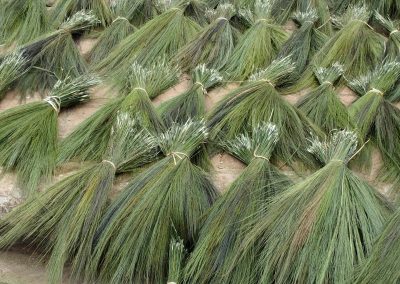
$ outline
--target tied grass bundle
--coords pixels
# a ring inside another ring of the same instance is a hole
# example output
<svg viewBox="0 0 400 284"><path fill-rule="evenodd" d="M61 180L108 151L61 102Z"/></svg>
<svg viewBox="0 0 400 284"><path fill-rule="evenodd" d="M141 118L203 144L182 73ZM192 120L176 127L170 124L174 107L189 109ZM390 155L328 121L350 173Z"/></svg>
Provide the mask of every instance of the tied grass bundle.
<svg viewBox="0 0 400 284"><path fill-rule="evenodd" d="M124 0L116 0L114 6L115 14L123 17L127 19L131 22L138 26L143 24L155 17L158 13L157 5L157 1L153 0L142 0L138 1Z"/></svg>
<svg viewBox="0 0 400 284"><path fill-rule="evenodd" d="M60 29L50 32L21 47L17 50L22 54L29 64L29 72L19 79L17 85L18 89L24 93L38 91L42 93L46 90L52 88L58 80L62 80L68 77L78 77L87 73L87 69L86 64L80 54L71 35L78 33L92 26L98 22L97 18L90 12L87 13L82 11L75 14L61 25Z"/></svg>
<svg viewBox="0 0 400 284"><path fill-rule="evenodd" d="M398 253L400 250L400 209L397 209L389 221L386 227L374 245L374 248L368 260L361 266L361 270L358 274L356 279L353 283L359 284L376 283L398 283L400 280L400 263L398 260Z"/></svg>
<svg viewBox="0 0 400 284"><path fill-rule="evenodd" d="M371 13L366 6L357 5L349 7L341 18L336 19L336 23L342 27L315 55L311 63L315 66L328 67L336 62L338 62L344 66L345 76L349 78L354 78L359 76L372 69L380 63L385 49L383 36L375 32L368 22L371 17Z"/></svg>
<svg viewBox="0 0 400 284"><path fill-rule="evenodd" d="M222 77L215 69L209 69L203 64L195 68L192 74L192 79L193 83L189 90L178 96L171 99L160 105L158 112L166 125L170 126L174 123L183 123L190 119L203 119L206 112L205 107L205 97L207 94L207 90L214 87L222 81Z"/></svg>
<svg viewBox="0 0 400 284"><path fill-rule="evenodd" d="M320 85L302 98L297 105L300 110L318 126L327 133L328 133L336 129L346 129L353 128L353 124L345 105L341 102L339 97L335 90L334 86L338 81L343 73L343 66L335 62L331 67L327 68L320 67L314 70L314 74Z"/></svg>
<svg viewBox="0 0 400 284"><path fill-rule="evenodd" d="M50 255L48 265L49 283L61 283L64 264L69 260L72 270L71 276L74 283L78 283L79 277L86 267L90 264L93 239L107 205L108 200L116 174L131 171L154 160L157 153L157 145L154 138L145 131L135 131L133 122L129 115L121 113L117 122L114 126L108 148L103 161L87 167L64 179L37 195L26 200L23 204L16 208L2 220L0 247L7 248L18 242L29 243L43 248L45 253Z"/></svg>
<svg viewBox="0 0 400 284"><path fill-rule="evenodd" d="M305 164L312 165L314 160L306 150L302 148L309 136L310 130L314 129L309 120L300 112L286 101L278 92L276 88L283 79L295 69L289 57L273 61L267 68L252 75L250 80L228 94L216 107L211 114L209 121L209 125L212 130L211 139L232 139L241 133L249 132L260 123L264 121L269 121L275 124L280 131L279 143L275 149L274 156L285 162L291 162L297 158L304 162Z"/></svg>
<svg viewBox="0 0 400 284"><path fill-rule="evenodd" d="M128 78L123 78L126 80L123 95L112 99L82 123L67 137L61 143L58 161L60 163L68 161L72 159L87 160L97 160L101 158L106 151L108 142L110 138L110 130L114 124L119 111L127 112L137 120L137 124L147 129L154 134L161 133L164 129L164 125L149 99L154 97L178 81L178 73L177 68L171 67L164 62L160 61L152 66L146 68L135 63L131 66L131 70Z"/></svg>
<svg viewBox="0 0 400 284"><path fill-rule="evenodd" d="M310 9L305 12L299 12L294 14L293 19L300 27L298 30L294 31L288 40L283 45L277 56L279 58L290 56L295 65L294 71L290 73L286 80L287 80L286 84L293 84L298 80L310 61L312 57L323 45L327 40L327 36L316 28L315 26L317 22L318 18L316 11L312 9Z"/></svg>
<svg viewBox="0 0 400 284"><path fill-rule="evenodd" d="M174 284L181 283L182 276L183 264L187 252L184 246L183 240L181 239L175 240L177 239L173 239L170 244L169 254L168 271L168 280L167 284Z"/></svg>
<svg viewBox="0 0 400 284"><path fill-rule="evenodd" d="M96 65L95 69L102 72L109 71L118 78L126 76L126 70L133 61L135 61L143 65L151 65L158 57L163 57L169 60L177 51L187 43L200 31L200 27L196 22L185 16L182 9L174 7L151 20L134 33L123 40L113 49L107 57Z"/></svg>
<svg viewBox="0 0 400 284"><path fill-rule="evenodd" d="M84 76L73 79L67 79L56 84L48 97L41 101L30 103L12 108L4 111L0 113L0 164L5 171L13 170L16 171L19 185L21 186L25 195L33 195L39 183L43 178L47 179L51 177L54 171L57 154L57 150L58 128L57 119L59 111L63 109L85 101L89 99L88 89L93 86L99 83L98 79L92 76Z"/></svg>
<svg viewBox="0 0 400 284"><path fill-rule="evenodd" d="M94 251L92 273L99 271L99 277L89 277L89 279L97 283L166 283L168 275L168 253L171 240L177 235L181 237L186 248L192 248L202 224L202 220L217 197L217 192L209 178L201 169L190 162L190 157L196 152L207 137L207 132L204 122L189 121L181 125L176 124L159 137L158 141L165 158L159 161L138 176L122 192L113 203L104 218L103 223L98 232L98 240Z"/></svg>
<svg viewBox="0 0 400 284"><path fill-rule="evenodd" d="M46 4L44 0L27 1L25 0L5 0L1 2L2 7L0 13L0 43L12 44L14 42L21 44L28 42L38 37L47 30L48 23L46 7Z"/></svg>
<svg viewBox="0 0 400 284"><path fill-rule="evenodd" d="M330 0L297 0L297 12L307 13L310 9L316 12L318 18L314 24L317 30L329 36L333 33L333 29L331 21L331 13L329 9L328 2Z"/></svg>
<svg viewBox="0 0 400 284"><path fill-rule="evenodd" d="M5 96L6 92L11 86L19 77L23 75L26 70L27 66L27 61L21 53L15 52L4 57L0 63L0 100Z"/></svg>
<svg viewBox="0 0 400 284"><path fill-rule="evenodd" d="M211 23L190 42L183 47L178 53L174 60L185 70L193 70L197 65L205 63L207 67L219 70L226 64L229 58L239 37L239 31L234 27L232 25L230 21L235 14L235 9L233 5L229 4L221 4L214 10L208 10L207 15Z"/></svg>
<svg viewBox="0 0 400 284"><path fill-rule="evenodd" d="M57 29L61 23L66 19L70 17L76 13L83 10L86 11L92 11L94 15L98 18L100 23L104 26L109 25L112 21L112 13L109 5L109 1L105 0L64 0L60 1L57 1L56 6L52 10L50 20Z"/></svg>
<svg viewBox="0 0 400 284"><path fill-rule="evenodd" d="M88 56L88 61L92 63L96 63L105 58L116 45L124 39L135 31L135 27L125 18L121 17L117 17L102 33L98 39L98 40L94 46L91 50Z"/></svg>
<svg viewBox="0 0 400 284"><path fill-rule="evenodd" d="M337 131L332 134L327 141L314 140L308 150L316 156L324 166L306 179L290 187L274 198L265 212L261 212L254 221L249 222L249 231L243 235L243 242L237 251L227 275L231 283L254 283L254 278L259 283L345 283L350 280L356 267L371 253L374 241L380 234L391 211L388 205L377 191L348 168L347 164L356 153L358 136L351 131Z"/></svg>
<svg viewBox="0 0 400 284"><path fill-rule="evenodd" d="M387 180L395 182L394 188L398 188L400 184L400 110L391 102L390 91L394 86L400 75L400 62L384 62L373 71L357 80L353 80L349 85L355 92L361 96L349 107L349 112L357 128L361 138L365 140L371 138L375 143L383 155L384 164L384 168L382 176L383 180Z"/></svg>
<svg viewBox="0 0 400 284"><path fill-rule="evenodd" d="M213 206L202 229L194 251L191 255L185 268L185 283L225 283L225 273L231 262L232 257L242 241L241 234L246 231L244 221L252 217L273 197L291 184L288 178L273 165L269 161L277 143L279 135L277 127L271 123L261 123L253 129L252 134L243 134L223 144L224 148L247 165L246 169L234 182L223 196L219 198Z"/></svg>
<svg viewBox="0 0 400 284"><path fill-rule="evenodd" d="M375 17L382 26L386 29L389 34L389 36L388 40L385 44L385 59L388 60L396 60L400 59L400 22L398 21L394 21L390 19L386 18L381 15L377 13L376 12Z"/></svg>
<svg viewBox="0 0 400 284"><path fill-rule="evenodd" d="M275 24L271 16L271 5L270 1L266 1L262 2L257 2L255 9L254 16L249 19L253 24L242 36L229 58L224 70L232 80L246 80L252 73L261 68L264 68L270 64L277 55L283 43L287 40L288 36L282 27Z"/></svg>

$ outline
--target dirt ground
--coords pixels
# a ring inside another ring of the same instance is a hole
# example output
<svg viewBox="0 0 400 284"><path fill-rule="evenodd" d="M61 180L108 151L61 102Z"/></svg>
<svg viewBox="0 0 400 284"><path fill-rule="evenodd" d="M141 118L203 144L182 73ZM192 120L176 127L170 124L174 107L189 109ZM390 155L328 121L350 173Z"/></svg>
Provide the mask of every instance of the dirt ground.
<svg viewBox="0 0 400 284"><path fill-rule="evenodd" d="M12 249L14 250L0 253L0 284L23 284L27 283L34 284L41 284L46 283L45 260L35 253L27 252L22 249ZM93 113L111 97L116 94L112 94L107 86L102 85L93 90L92 100L86 103L60 113L59 120L60 136L64 137L70 133L76 126ZM214 182L220 191L224 191L242 171L244 167L242 163L229 155L225 154L219 154L211 158L214 169L211 174ZM20 202L20 193L15 184L15 176L11 173L7 173L2 178L0 184L0 214L4 214L10 210ZM371 173L359 173L381 191L386 192L390 185L377 182L376 179L381 162L379 153L374 153L373 166ZM154 104L157 105L164 101L181 93L188 88L190 81L187 76L182 76L180 83L159 96L154 100ZM206 99L207 109L209 110L231 90L237 86L233 84L224 87L220 87L213 90L208 93ZM17 94L10 92L0 103L0 111L15 106L19 104ZM79 164L69 164L57 171L57 176L54 180L59 180L79 168ZM357 98L350 90L346 88L339 90L341 100L348 105ZM95 40L85 40L80 42L78 46L82 54L86 54L93 44ZM129 180L129 176L123 176L118 178L115 186L118 189L126 185ZM294 104L303 94L287 95L285 97L290 103ZM28 101L36 100L37 98L28 98ZM293 29L289 25L288 30Z"/></svg>

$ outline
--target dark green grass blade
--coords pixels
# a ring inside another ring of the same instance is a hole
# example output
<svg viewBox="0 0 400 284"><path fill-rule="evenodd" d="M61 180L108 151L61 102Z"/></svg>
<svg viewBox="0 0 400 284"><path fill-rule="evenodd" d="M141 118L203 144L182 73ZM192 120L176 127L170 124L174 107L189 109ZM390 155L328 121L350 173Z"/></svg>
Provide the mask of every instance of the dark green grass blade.
<svg viewBox="0 0 400 284"><path fill-rule="evenodd" d="M227 142L223 147L230 153L248 165L244 171L229 188L225 194L217 200L213 206L201 231L199 239L194 251L191 255L185 268L185 283L222 283L226 269L230 266L231 258L242 241L240 236L246 229L244 225L246 220L253 217L255 213L268 203L270 198L284 189L291 184L288 178L280 172L268 161L278 140L278 131L275 125L268 123L263 123L254 129L251 136L244 134L231 141Z"/></svg>
<svg viewBox="0 0 400 284"><path fill-rule="evenodd" d="M29 196L34 193L40 181L45 180L50 178L54 172L57 147L58 130L57 119L60 108L67 107L78 103L88 99L87 89L99 83L98 79L88 76L71 80L61 81L57 83L50 96L45 101L26 104L12 108L0 113L0 163L6 171L11 170L15 170L17 174L19 183L23 190L24 194Z"/></svg>
<svg viewBox="0 0 400 284"><path fill-rule="evenodd" d="M124 39L135 31L135 27L128 22L127 18L117 17L102 33L98 39L98 40L88 55L88 61L92 63L96 63L105 58L116 45Z"/></svg>
<svg viewBox="0 0 400 284"><path fill-rule="evenodd" d="M269 283L273 281L284 283L292 282L301 283L344 283L350 280L356 267L371 253L373 243L382 230L391 210L376 190L349 170L346 165L355 153L358 138L354 133L345 131L335 132L327 142L314 141L309 149L325 166L301 182L294 185L275 198L270 205L268 210L258 216L254 222L249 222L249 230L243 237L243 243L237 251L229 271L226 275L228 279L234 279L238 281L229 283L253 283L255 278L261 283Z"/></svg>
<svg viewBox="0 0 400 284"><path fill-rule="evenodd" d="M353 283L361 284L362 283L398 283L400 280L400 264L398 260L398 253L400 250L400 211L399 208L391 218L386 227L375 244L374 243L374 248L368 260L360 267L360 271L357 276L355 281Z"/></svg>
<svg viewBox="0 0 400 284"><path fill-rule="evenodd" d="M192 247L202 223L201 220L216 197L217 193L211 182L202 170L192 164L186 156L190 157L199 147L206 135L204 123L194 122L189 121L183 125L175 125L160 138L160 147L167 157L158 162L132 181L132 182L115 201L106 215L98 235L98 240L95 250L95 256L93 262L100 271L100 277L97 281L110 283L130 282L141 283L145 282L158 283L166 282L168 270L168 254L170 242L175 235L181 236L187 248Z"/></svg>
<svg viewBox="0 0 400 284"><path fill-rule="evenodd" d="M205 63L207 67L219 70L227 63L229 56L230 56L239 37L239 32L231 25L230 20L235 13L234 5L228 4L223 4L218 6L216 10L209 10L208 13L211 19L211 23L207 26L190 42L180 49L174 60L185 70L193 70L197 65Z"/></svg>
<svg viewBox="0 0 400 284"><path fill-rule="evenodd" d="M89 11L93 11L94 15L99 19L101 24L105 26L109 25L112 21L112 13L109 6L109 2L105 0L64 0L60 1L57 1L56 6L52 9L50 17L52 25L57 28L62 22L76 13L83 10Z"/></svg>
<svg viewBox="0 0 400 284"><path fill-rule="evenodd" d="M16 52L8 55L1 59L0 68L0 100L5 96L7 90L10 89L13 84L19 77L23 75L27 68L27 61L21 53Z"/></svg>
<svg viewBox="0 0 400 284"><path fill-rule="evenodd" d="M48 23L46 7L46 1L42 0L31 1L21 0L6 0L1 3L2 6L0 14L0 43L12 44L14 42L21 44L28 42L38 37L48 30Z"/></svg>
<svg viewBox="0 0 400 284"><path fill-rule="evenodd" d="M184 15L182 10L178 8L172 8L148 22L133 34L129 36L113 49L107 57L95 66L95 69L105 73L111 71L115 78L126 76L126 71L131 63L136 60L139 64L146 65L150 65L156 62L161 56L169 59L183 46L193 38L200 30L200 26L196 23Z"/></svg>
<svg viewBox="0 0 400 284"><path fill-rule="evenodd" d="M317 68L314 72L319 82L320 86L308 93L298 102L297 107L314 123L327 133L329 133L333 130L354 128L352 120L345 106L340 100L339 96L335 90L334 85L339 79L343 71L343 67L337 63L328 68Z"/></svg>

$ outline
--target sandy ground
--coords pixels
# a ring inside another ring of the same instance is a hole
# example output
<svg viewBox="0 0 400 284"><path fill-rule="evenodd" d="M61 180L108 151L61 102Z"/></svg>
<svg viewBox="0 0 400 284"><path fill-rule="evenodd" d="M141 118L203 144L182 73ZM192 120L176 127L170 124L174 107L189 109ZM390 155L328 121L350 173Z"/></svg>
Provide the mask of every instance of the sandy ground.
<svg viewBox="0 0 400 284"><path fill-rule="evenodd" d="M38 255L29 253L21 249L15 249L10 251L0 253L0 284L23 284L27 283L34 284L41 284L46 283L45 264L45 260L41 259ZM85 104L78 106L60 113L59 120L60 136L64 137L70 133L75 127L94 112L110 98L114 95L107 86L99 86L93 90L93 99ZM229 155L225 154L218 154L212 158L213 170L211 174L214 182L220 191L224 191L242 171L244 167L242 163ZM0 185L0 214L9 211L20 202L20 194L18 189L15 184L15 176L11 173L7 173L2 177ZM373 168L371 173L362 173L360 174L369 181L381 191L386 192L390 185L379 183L375 180L381 163L381 159L378 152L374 152ZM154 100L154 104L156 105L175 96L180 94L188 88L190 82L187 76L183 76L180 83L167 91ZM207 109L209 110L231 90L237 86L233 84L224 87L220 87L213 90L208 93L206 99ZM14 92L10 92L6 96L0 103L0 111L18 105L19 103L17 96ZM69 164L58 170L57 176L54 180L59 180L79 168L79 164ZM339 91L342 102L348 105L357 98L349 89L344 88ZM94 39L81 41L78 46L82 54L86 54L93 44ZM119 189L126 185L130 177L126 175L118 178L115 185L116 189ZM290 103L294 104L303 94L287 95L285 97ZM37 98L28 98L28 101L36 100ZM294 28L289 25L288 30Z"/></svg>

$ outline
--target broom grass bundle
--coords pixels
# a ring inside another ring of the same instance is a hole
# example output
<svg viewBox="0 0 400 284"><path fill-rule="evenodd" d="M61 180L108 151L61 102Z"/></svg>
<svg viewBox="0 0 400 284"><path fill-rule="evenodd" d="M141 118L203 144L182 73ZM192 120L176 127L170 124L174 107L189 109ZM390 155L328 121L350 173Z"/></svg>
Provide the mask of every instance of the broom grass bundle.
<svg viewBox="0 0 400 284"><path fill-rule="evenodd" d="M158 15L159 11L156 0L142 0L138 1L124 0L116 0L114 6L115 14L123 17L127 19L131 22L138 26L142 25L153 18Z"/></svg>
<svg viewBox="0 0 400 284"><path fill-rule="evenodd" d="M174 59L184 70L193 70L197 65L205 63L207 67L219 70L226 64L229 58L239 37L239 31L231 24L230 20L236 13L233 5L229 4L221 4L214 10L208 10L207 16L210 20L210 24L191 41L180 50Z"/></svg>
<svg viewBox="0 0 400 284"><path fill-rule="evenodd" d="M321 67L314 70L314 74L320 85L307 94L297 103L297 107L315 124L327 133L328 133L336 129L348 129L353 128L353 124L346 107L341 101L334 87L340 78L344 71L342 65L335 63L331 67L325 68Z"/></svg>
<svg viewBox="0 0 400 284"><path fill-rule="evenodd" d="M375 17L378 21L386 30L389 34L389 38L385 44L385 59L388 60L399 60L400 58L400 22L398 21L394 21L388 18L386 18L381 15L377 13L375 13Z"/></svg>
<svg viewBox="0 0 400 284"><path fill-rule="evenodd" d="M168 269L168 279L167 283L169 284L173 284L181 283L183 266L184 264L184 260L187 253L182 239L173 239L170 244L169 254Z"/></svg>
<svg viewBox="0 0 400 284"><path fill-rule="evenodd" d="M354 133L349 131L336 131L325 141L314 140L308 150L316 156L324 166L306 179L290 187L275 197L264 211L248 223L248 231L242 237L242 244L238 249L227 273L228 283L346 283L352 278L355 268L371 253L374 242L383 229L391 209L380 194L371 186L351 171L346 165L356 153L358 136Z"/></svg>
<svg viewBox="0 0 400 284"><path fill-rule="evenodd" d="M293 84L298 80L308 65L312 57L323 45L327 40L327 36L316 28L315 26L318 20L316 10L310 9L305 12L299 12L294 14L293 19L300 27L298 30L294 31L288 40L283 45L277 56L279 58L290 56L295 65L295 69L287 78L286 84Z"/></svg>
<svg viewBox="0 0 400 284"><path fill-rule="evenodd" d="M105 58L116 45L128 36L134 32L136 28L125 18L121 17L117 17L102 33L88 55L88 61L92 63L96 63L100 61Z"/></svg>
<svg viewBox="0 0 400 284"><path fill-rule="evenodd" d="M37 246L49 254L48 269L49 283L61 283L64 265L67 261L71 263L71 278L77 283L81 274L90 263L90 259L94 235L101 221L102 216L105 211L116 174L132 171L137 168L154 160L157 154L157 145L153 136L143 130L138 132L133 130L134 126L132 118L127 114L121 113L117 122L114 126L108 148L103 161L87 167L64 179L37 195L27 200L4 218L0 231L1 238L0 243L0 248L7 248L19 242Z"/></svg>
<svg viewBox="0 0 400 284"><path fill-rule="evenodd" d="M50 17L51 21L56 28L66 19L70 17L76 13L83 10L86 11L92 11L97 18L100 19L98 23L105 27L112 22L112 13L109 5L109 1L105 0L62 0L57 2L54 8L52 9Z"/></svg>
<svg viewBox="0 0 400 284"><path fill-rule="evenodd" d="M349 83L350 87L361 97L354 102L349 108L349 112L362 140L366 140L370 138L377 146L383 155L384 164L384 168L382 172L382 179L395 182L394 188L399 188L400 182L400 111L391 101L387 96L394 86L400 75L400 63L396 61L392 62L384 62L373 71L362 77Z"/></svg>
<svg viewBox="0 0 400 284"><path fill-rule="evenodd" d="M217 71L213 69L208 69L204 63L195 68L192 73L192 86L186 91L180 95L173 98L161 104L158 109L158 113L166 125L170 126L175 123L183 123L190 119L198 120L204 118L206 111L205 98L208 90L214 87L222 81L223 79Z"/></svg>
<svg viewBox="0 0 400 284"><path fill-rule="evenodd" d="M46 4L44 0L29 1L23 0L6 0L1 2L2 8L0 14L0 43L12 44L14 42L21 44L28 42L38 37L48 29L48 21L47 17Z"/></svg>
<svg viewBox="0 0 400 284"><path fill-rule="evenodd" d="M275 24L275 22L271 16L271 1L256 2L255 11L253 17L249 20L254 24L243 34L228 60L228 61L223 70L226 72L228 77L233 80L245 80L254 72L261 68L267 67L275 58L283 44L288 38L288 36L283 27Z"/></svg>
<svg viewBox="0 0 400 284"><path fill-rule="evenodd" d="M5 171L13 170L17 173L18 182L26 196L33 195L38 185L43 179L48 180L53 174L55 167L55 162L57 155L58 125L57 121L58 113L63 109L85 101L89 99L88 89L93 86L99 83L98 79L92 76L83 76L75 79L67 79L56 84L48 97L41 101L29 103L6 110L0 113L0 164Z"/></svg>
<svg viewBox="0 0 400 284"><path fill-rule="evenodd" d="M109 139L110 131L116 120L118 112L122 111L129 113L136 118L138 124L145 128L153 134L161 133L164 129L164 125L161 119L157 113L150 100L174 84L178 81L178 73L177 68L171 67L161 60L158 64L145 68L137 64L133 64L128 78L124 78L125 84L123 94L117 97L112 99L82 123L68 136L61 142L58 160L59 164L73 159L77 159L83 161L101 159L106 150Z"/></svg>
<svg viewBox="0 0 400 284"><path fill-rule="evenodd" d="M18 89L24 94L37 91L43 93L48 89L52 88L57 81L70 77L77 77L87 73L87 67L85 61L81 56L73 40L72 35L76 34L92 26L98 22L95 16L89 12L87 13L82 11L77 13L63 23L59 29L48 33L25 45L21 46L18 50L27 61L29 71L20 78L17 85Z"/></svg>
<svg viewBox="0 0 400 284"><path fill-rule="evenodd" d="M123 40L111 51L109 55L95 66L95 69L102 72L110 72L117 78L126 76L126 70L133 61L143 65L150 65L154 63L156 59L162 57L169 60L176 52L193 38L201 29L197 23L184 15L184 11L180 8L173 7L162 14L149 21L134 33Z"/></svg>
<svg viewBox="0 0 400 284"><path fill-rule="evenodd" d="M189 121L181 125L176 124L158 138L158 142L165 157L137 176L128 187L124 189L110 207L99 230L93 258L90 280L101 283L166 283L168 275L168 255L170 242L176 235L180 236L188 249L192 248L202 224L202 219L213 203L217 196L217 192L205 172L190 162L190 157L196 152L207 137L207 132L204 122ZM99 274L97 278L92 274Z"/></svg>
<svg viewBox="0 0 400 284"><path fill-rule="evenodd" d="M308 165L313 165L314 158L307 151L302 149L310 132L316 130L305 116L282 97L276 89L280 81L284 80L287 75L295 69L289 57L273 61L271 65L264 70L257 72L250 77L250 80L228 94L216 107L212 112L209 119L209 125L212 130L211 135L211 139L217 140L232 139L241 133L249 131L263 121L269 121L277 126L280 131L279 144L275 149L274 154L274 158L278 158L285 162L291 162L296 159L299 159Z"/></svg>
<svg viewBox="0 0 400 284"><path fill-rule="evenodd" d="M361 267L361 271L357 275L356 279L353 283L359 284L364 283L398 283L400 280L400 263L398 260L398 253L400 250L400 209L397 209L389 221L386 227L374 245L374 248L369 258Z"/></svg>
<svg viewBox="0 0 400 284"><path fill-rule="evenodd" d="M8 55L4 57L0 63L0 99L4 98L6 92L19 77L23 75L27 67L27 61L21 53L16 52Z"/></svg>
<svg viewBox="0 0 400 284"><path fill-rule="evenodd" d="M246 229L244 220L251 218L268 203L271 198L291 184L290 180L269 162L273 151L277 144L279 135L277 127L273 124L264 122L254 128L251 135L243 134L230 141L224 143L222 147L247 165L245 169L229 188L223 196L219 198L213 206L202 229L194 251L189 258L185 270L185 283L224 283L224 271L230 266L231 258L242 241L240 236Z"/></svg>
<svg viewBox="0 0 400 284"><path fill-rule="evenodd" d="M317 30L329 36L333 33L333 29L331 21L331 12L328 5L328 0L297 0L297 10L295 11L302 12L306 12L310 10L315 10L315 11L317 15L318 19L315 24L315 26Z"/></svg>

